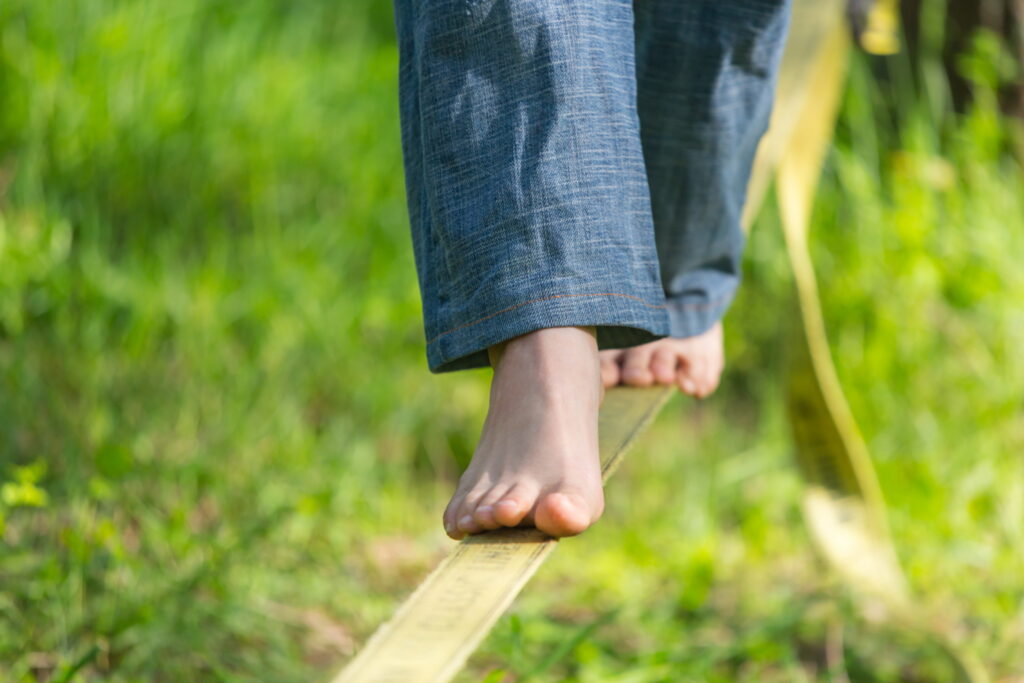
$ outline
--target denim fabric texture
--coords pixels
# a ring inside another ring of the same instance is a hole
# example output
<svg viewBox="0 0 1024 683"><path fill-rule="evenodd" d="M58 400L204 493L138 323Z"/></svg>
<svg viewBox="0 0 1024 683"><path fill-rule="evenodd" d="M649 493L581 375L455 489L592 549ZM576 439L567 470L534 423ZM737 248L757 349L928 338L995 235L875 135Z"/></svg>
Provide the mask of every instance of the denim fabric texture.
<svg viewBox="0 0 1024 683"><path fill-rule="evenodd" d="M691 336L707 330L724 314L738 286L744 238L739 222L754 153L769 120L775 78L790 11L785 0L394 0L400 53L400 110L409 213L424 311L428 364L436 372L487 366L487 347L540 328L595 325L600 348L628 347L664 336Z"/></svg>

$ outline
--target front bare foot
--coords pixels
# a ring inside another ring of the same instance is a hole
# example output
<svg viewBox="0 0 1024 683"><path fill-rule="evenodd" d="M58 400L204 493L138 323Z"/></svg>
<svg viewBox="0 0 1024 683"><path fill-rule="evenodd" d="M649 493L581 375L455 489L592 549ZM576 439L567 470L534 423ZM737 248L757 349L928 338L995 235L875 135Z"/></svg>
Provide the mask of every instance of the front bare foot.
<svg viewBox="0 0 1024 683"><path fill-rule="evenodd" d="M599 363L595 338L592 329L570 327L545 329L519 337L490 352L494 370L488 415L475 454L444 514L444 528L453 539L499 527L534 526L552 536L561 537L579 534L600 517L604 504L598 452L597 416L602 394Z"/></svg>
<svg viewBox="0 0 1024 683"><path fill-rule="evenodd" d="M600 353L602 380L605 387L623 384L635 386L670 385L677 384L684 393L699 398L707 397L717 388L724 365L723 336L721 323L716 323L712 328L700 335L684 338L666 338L647 344L626 349L604 351Z"/></svg>

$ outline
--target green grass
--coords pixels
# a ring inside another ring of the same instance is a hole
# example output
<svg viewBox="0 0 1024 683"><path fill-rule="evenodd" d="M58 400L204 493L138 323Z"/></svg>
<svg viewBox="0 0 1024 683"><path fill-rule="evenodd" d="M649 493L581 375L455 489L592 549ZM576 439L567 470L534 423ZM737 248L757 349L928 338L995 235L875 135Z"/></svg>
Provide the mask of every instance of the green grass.
<svg viewBox="0 0 1024 683"><path fill-rule="evenodd" d="M405 212L396 104L396 56L387 2L207 2L7 0L0 13L0 680L322 680L341 665L448 549L437 519L460 466L468 460L486 406L486 374L427 375ZM915 592L1000 681L1019 680L1024 665L1024 426L1021 388L1024 384L1024 173L1010 152L1021 132L998 116L992 94L1002 73L995 41L983 38L966 66L979 86L977 104L964 118L950 116L935 60L926 53L919 85L912 85L902 57L879 65L857 58L816 210L815 254L838 369L880 471L896 539ZM564 543L470 663L462 679L605 681L946 680L950 669L929 644L864 616L816 558L798 511L800 488L781 404L785 329L792 324L791 283L771 206L752 234L744 289L728 321L730 367L723 390L702 405L676 398L610 486L607 517L587 535Z"/></svg>

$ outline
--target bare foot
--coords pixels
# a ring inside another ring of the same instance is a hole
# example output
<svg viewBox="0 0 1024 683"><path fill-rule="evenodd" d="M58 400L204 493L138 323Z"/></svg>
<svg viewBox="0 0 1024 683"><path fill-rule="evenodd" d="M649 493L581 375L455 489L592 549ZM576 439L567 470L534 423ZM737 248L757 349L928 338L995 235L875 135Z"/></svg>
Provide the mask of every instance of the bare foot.
<svg viewBox="0 0 1024 683"><path fill-rule="evenodd" d="M712 328L700 335L684 338L666 338L640 346L624 349L604 351L600 353L602 380L604 387L626 384L635 386L670 385L677 384L684 393L699 398L707 397L717 388L724 365L722 323L716 323Z"/></svg>
<svg viewBox="0 0 1024 683"><path fill-rule="evenodd" d="M598 452L597 416L603 390L593 329L569 327L544 329L509 341L503 348L490 349L494 375L491 386L489 411L476 452L444 514L445 530L454 539L498 527L533 526L555 537L578 535L600 517L604 504Z"/></svg>

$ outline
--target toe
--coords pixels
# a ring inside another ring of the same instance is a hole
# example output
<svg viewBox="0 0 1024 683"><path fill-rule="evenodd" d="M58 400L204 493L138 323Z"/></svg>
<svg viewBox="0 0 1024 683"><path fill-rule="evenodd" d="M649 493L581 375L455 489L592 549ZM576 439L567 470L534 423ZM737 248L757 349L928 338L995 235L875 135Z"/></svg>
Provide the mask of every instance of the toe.
<svg viewBox="0 0 1024 683"><path fill-rule="evenodd" d="M700 398L704 398L712 394L716 388L718 383L718 376L714 369L709 362L702 367L699 383L700 393Z"/></svg>
<svg viewBox="0 0 1024 683"><path fill-rule="evenodd" d="M691 374L697 387L697 397L703 399L710 395L714 390L717 385L717 376L713 363L713 359L703 355L694 362Z"/></svg>
<svg viewBox="0 0 1024 683"><path fill-rule="evenodd" d="M719 353L718 355L710 359L708 366L709 372L709 393L713 393L719 386L725 363L723 354Z"/></svg>
<svg viewBox="0 0 1024 683"><path fill-rule="evenodd" d="M454 515L454 521L459 532L463 534L472 534L479 533L486 529L476 521L475 516L476 509L483 496L490 489L486 488L478 488L467 493L463 498L461 504Z"/></svg>
<svg viewBox="0 0 1024 683"><path fill-rule="evenodd" d="M479 533L485 530L475 519L472 514L463 514L457 521L457 527L459 532L463 535L470 535Z"/></svg>
<svg viewBox="0 0 1024 683"><path fill-rule="evenodd" d="M651 359L650 369L655 381L660 384L667 385L673 384L676 376L676 372L678 364L678 357L672 349L668 348L661 348L654 352Z"/></svg>
<svg viewBox="0 0 1024 683"><path fill-rule="evenodd" d="M653 351L650 345L643 345L627 350L622 363L622 381L626 384L637 386L650 386L654 380L650 367L651 358Z"/></svg>
<svg viewBox="0 0 1024 683"><path fill-rule="evenodd" d="M454 493L443 514L443 526L448 536L455 540L461 539L464 535L458 528L458 518L460 509L462 508L465 492L460 489Z"/></svg>
<svg viewBox="0 0 1024 683"><path fill-rule="evenodd" d="M711 367L710 377L709 375L708 392L709 394L713 393L719 387L723 368L720 366Z"/></svg>
<svg viewBox="0 0 1024 683"><path fill-rule="evenodd" d="M593 510L581 494L570 492L554 492L544 495L538 503L534 518L535 527L554 537L572 536L584 532L600 515L601 509Z"/></svg>
<svg viewBox="0 0 1024 683"><path fill-rule="evenodd" d="M524 484L516 484L494 505L494 519L503 526L512 527L521 524L536 502L537 494L536 490Z"/></svg>
<svg viewBox="0 0 1024 683"><path fill-rule="evenodd" d="M620 383L621 377L620 360L624 352L620 350L600 352L600 362L602 383L605 388L609 388L615 386Z"/></svg>
<svg viewBox="0 0 1024 683"><path fill-rule="evenodd" d="M718 323L711 331L711 338L707 348L705 364L705 379L706 395L713 393L719 385L725 362L723 343L723 333L721 323Z"/></svg>
<svg viewBox="0 0 1024 683"><path fill-rule="evenodd" d="M502 499L503 495L508 489L507 485L502 484L493 487L480 499L473 512L472 515L477 524L482 528L488 530L495 529L502 525L496 519L494 514L495 510L494 506L498 501Z"/></svg>
<svg viewBox="0 0 1024 683"><path fill-rule="evenodd" d="M687 364L679 368L677 372L676 382L683 393L687 395L697 397L698 395L698 385L692 371L692 365Z"/></svg>

